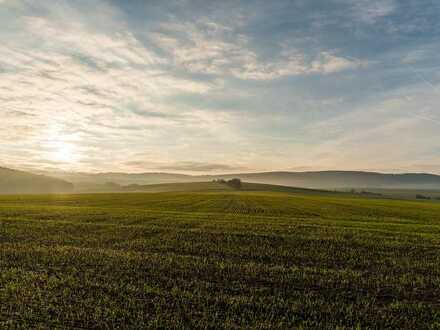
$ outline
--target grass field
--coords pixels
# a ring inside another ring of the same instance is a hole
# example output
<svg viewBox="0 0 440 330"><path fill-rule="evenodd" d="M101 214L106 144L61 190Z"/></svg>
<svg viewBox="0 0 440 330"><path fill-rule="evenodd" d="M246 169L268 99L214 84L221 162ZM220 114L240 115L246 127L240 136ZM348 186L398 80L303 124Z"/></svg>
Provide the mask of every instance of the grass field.
<svg viewBox="0 0 440 330"><path fill-rule="evenodd" d="M440 329L440 203L363 198L346 194L315 193L298 190L267 192L246 186L246 191L215 190L192 192L26 196L0 196L0 328L179 328L228 328L383 329Z"/></svg>

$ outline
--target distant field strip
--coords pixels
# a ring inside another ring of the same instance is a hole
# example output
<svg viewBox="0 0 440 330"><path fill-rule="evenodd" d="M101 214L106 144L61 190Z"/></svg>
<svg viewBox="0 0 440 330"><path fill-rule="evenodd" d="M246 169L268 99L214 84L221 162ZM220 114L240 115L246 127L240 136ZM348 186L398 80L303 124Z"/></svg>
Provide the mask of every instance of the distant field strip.
<svg viewBox="0 0 440 330"><path fill-rule="evenodd" d="M26 196L0 196L0 328L201 328L310 328L314 329L355 328L440 329L440 203L364 198L347 195L293 192L226 191L192 192Z"/></svg>

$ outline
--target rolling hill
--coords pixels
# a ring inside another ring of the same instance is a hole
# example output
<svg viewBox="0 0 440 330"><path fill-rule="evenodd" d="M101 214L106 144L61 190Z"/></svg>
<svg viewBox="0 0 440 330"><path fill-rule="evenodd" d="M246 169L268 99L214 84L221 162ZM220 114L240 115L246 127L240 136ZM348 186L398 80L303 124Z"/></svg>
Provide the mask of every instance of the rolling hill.
<svg viewBox="0 0 440 330"><path fill-rule="evenodd" d="M63 180L41 175L32 174L27 172L0 167L0 194L24 194L47 193L58 193L73 192L73 184L70 183Z"/></svg>
<svg viewBox="0 0 440 330"><path fill-rule="evenodd" d="M249 182L281 185L319 189L363 188L423 189L440 189L440 175L421 173L393 174L388 174L372 172L350 171L320 171L318 172L275 172L255 173L235 174L220 176L225 179L236 177Z"/></svg>
<svg viewBox="0 0 440 330"><path fill-rule="evenodd" d="M239 178L243 181L248 182L317 189L339 189L362 188L401 189L429 189L440 190L440 175L420 173L396 174L388 174L372 172L350 171L319 171L317 172L273 172L251 173L240 173L216 175L200 175L194 176L190 175L167 173L139 173L135 174L121 173L98 173L94 174L80 173L68 173L64 172L54 173L46 173L51 176L56 177L74 183L79 190L89 190L97 185L110 185L114 184L126 186L135 184L140 185L145 185L171 183L208 182L217 179L224 179Z"/></svg>
<svg viewBox="0 0 440 330"><path fill-rule="evenodd" d="M87 186L115 184L122 185L141 184L139 185L148 184L159 184L166 183L187 182L202 181L193 176L181 174L165 173L119 173L115 172L97 173L67 172L43 172L42 174L61 179L72 183L79 186L89 187ZM206 179L203 181L211 181Z"/></svg>
<svg viewBox="0 0 440 330"><path fill-rule="evenodd" d="M235 191L246 192L272 192L285 193L320 194L335 194L336 192L303 188L299 188L279 185L275 185L255 183L243 182L240 189L235 189L228 185L223 183L215 182L200 182L178 183L168 184L170 183L147 185L136 185L122 186L119 191L124 192L231 192Z"/></svg>

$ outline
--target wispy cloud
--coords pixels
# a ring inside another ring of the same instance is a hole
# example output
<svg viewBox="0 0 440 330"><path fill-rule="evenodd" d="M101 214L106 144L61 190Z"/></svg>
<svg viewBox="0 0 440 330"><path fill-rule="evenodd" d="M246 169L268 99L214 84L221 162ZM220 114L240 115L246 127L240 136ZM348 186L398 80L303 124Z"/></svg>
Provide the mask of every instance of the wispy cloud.
<svg viewBox="0 0 440 330"><path fill-rule="evenodd" d="M337 56L334 51L323 51L308 59L300 50L280 45L283 49L278 56L269 60L260 60L259 56L250 47L248 38L244 35L235 33L233 39L227 37L234 32L232 29L213 22L202 21L198 23L165 23L160 26L157 32L153 33L152 39L158 46L170 55L174 65L194 73L200 73L218 75L230 75L241 79L270 80L288 76L314 74L329 74L349 69L354 69L366 66L367 62L356 59L351 59Z"/></svg>
<svg viewBox="0 0 440 330"><path fill-rule="evenodd" d="M2 128L0 150L3 165L31 168L51 168L87 171L99 170L204 172L304 168L404 168L404 162L408 167L433 168L440 161L433 156L439 151L438 109L440 77L437 40L440 32L440 24L435 14L440 6L430 1L420 3L390 0L358 1L335 0L315 2L282 0L276 3L256 1L211 2L179 1L153 5L149 2L79 1L34 2L25 0L0 0L0 112Z"/></svg>
<svg viewBox="0 0 440 330"><path fill-rule="evenodd" d="M375 24L379 20L385 18L393 13L396 9L398 5L395 0L359 0L355 1L350 1L348 2L352 7L354 17L362 22L370 24Z"/></svg>
<svg viewBox="0 0 440 330"><path fill-rule="evenodd" d="M124 164L128 166L136 169L141 170L147 167L149 168L153 168L158 171L175 172L181 172L194 173L196 174L213 172L216 173L229 173L232 171L240 171L247 170L247 168L239 165L223 164L211 163L188 161L175 162L163 163L158 163L154 161L129 161Z"/></svg>

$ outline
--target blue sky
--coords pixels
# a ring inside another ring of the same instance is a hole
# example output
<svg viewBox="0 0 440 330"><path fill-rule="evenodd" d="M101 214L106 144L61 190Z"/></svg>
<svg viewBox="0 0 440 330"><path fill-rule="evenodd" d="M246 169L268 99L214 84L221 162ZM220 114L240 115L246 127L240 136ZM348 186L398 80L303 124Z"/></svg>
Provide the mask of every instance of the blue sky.
<svg viewBox="0 0 440 330"><path fill-rule="evenodd" d="M409 1L385 0L198 1L183 0L155 1L53 0L49 1L0 0L0 63L1 165L32 170L111 171L159 171L197 173L276 170L318 170L329 169L440 173L440 59L440 2L432 0Z"/></svg>

